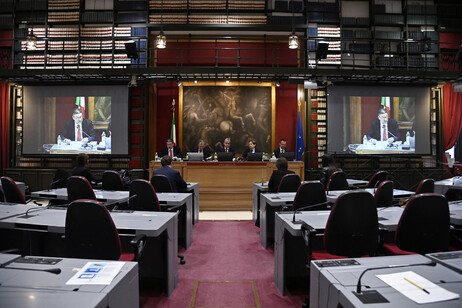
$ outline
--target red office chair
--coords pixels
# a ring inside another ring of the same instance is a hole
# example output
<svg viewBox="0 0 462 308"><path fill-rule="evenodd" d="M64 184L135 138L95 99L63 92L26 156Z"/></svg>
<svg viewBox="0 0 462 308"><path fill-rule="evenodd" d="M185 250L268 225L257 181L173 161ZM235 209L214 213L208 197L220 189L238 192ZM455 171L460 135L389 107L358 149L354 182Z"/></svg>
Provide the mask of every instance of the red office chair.
<svg viewBox="0 0 462 308"><path fill-rule="evenodd" d="M386 180L380 183L377 188L374 195L375 202L377 207L387 207L392 206L393 202L393 194L394 184L392 181Z"/></svg>
<svg viewBox="0 0 462 308"><path fill-rule="evenodd" d="M325 228L323 240L325 250L316 251L311 249L309 239L315 234L316 230L306 224L302 224L302 232L309 251L311 260L332 259L346 257L351 258L369 255L375 255L379 242L378 219L376 205L373 197L370 193L363 191L349 191L339 196L333 206L327 223Z"/></svg>
<svg viewBox="0 0 462 308"><path fill-rule="evenodd" d="M381 171L377 171L371 178L366 186L366 188L373 188L377 187L380 183L386 180L387 180L388 174L388 172L384 170L379 170Z"/></svg>
<svg viewBox="0 0 462 308"><path fill-rule="evenodd" d="M434 193L434 180L430 178L426 178L428 179L423 179L419 184L416 190L415 194L430 193Z"/></svg>
<svg viewBox="0 0 462 308"><path fill-rule="evenodd" d="M130 243L133 247L133 253L122 253L120 240L118 232L108 211L103 204L95 200L89 200L79 199L71 203L68 208L66 214L65 237L67 256L72 258L95 259L130 261L138 261L146 240L146 235L142 234L138 235L132 239Z"/></svg>
<svg viewBox="0 0 462 308"><path fill-rule="evenodd" d="M5 176L1 177L1 182L3 190L5 201L6 202L23 204L27 204L27 202L23 194L19 188L14 180L9 177Z"/></svg>
<svg viewBox="0 0 462 308"><path fill-rule="evenodd" d="M282 177L282 178L279 184L277 192L297 192L301 182L300 177L296 174L287 174Z"/></svg>
<svg viewBox="0 0 462 308"><path fill-rule="evenodd" d="M67 187L68 201L71 202L78 199L84 199L97 200L91 185L85 177L81 176L70 176L67 181Z"/></svg>
<svg viewBox="0 0 462 308"><path fill-rule="evenodd" d="M107 170L103 172L102 183L102 188L103 190L116 191L121 191L125 190L125 188L122 179L120 175L117 171L111 170Z"/></svg>
<svg viewBox="0 0 462 308"><path fill-rule="evenodd" d="M173 192L173 189L169 180L166 175L153 175L153 176L150 181L156 192L160 193L167 192Z"/></svg>
<svg viewBox="0 0 462 308"><path fill-rule="evenodd" d="M326 191L339 190L347 190L348 188L348 182L347 182L345 173L342 171L334 171L329 178L328 183L327 181Z"/></svg>
<svg viewBox="0 0 462 308"><path fill-rule="evenodd" d="M319 204L319 207L314 207L309 210L319 210L326 209L327 205L326 195L324 186L321 182L317 181L308 181L301 184L298 189L293 201L292 208L292 212L300 208L309 206Z"/></svg>
<svg viewBox="0 0 462 308"><path fill-rule="evenodd" d="M423 254L443 251L447 251L449 247L450 233L450 219L448 201L443 195L431 193L417 194L410 198L402 214L395 233L395 243L383 243L383 247L386 253L395 255L416 253Z"/></svg>
<svg viewBox="0 0 462 308"><path fill-rule="evenodd" d="M162 210L155 191L152 185L149 181L142 179L133 180L130 186L129 193L130 197L136 195L136 197L129 201L129 208L133 210L146 211L156 211L160 212ZM183 215L181 211L180 207L172 207L165 210L170 211L180 211L179 216ZM177 255L180 260L180 264L186 264L183 255ZM185 233L181 223L179 225L179 234Z"/></svg>

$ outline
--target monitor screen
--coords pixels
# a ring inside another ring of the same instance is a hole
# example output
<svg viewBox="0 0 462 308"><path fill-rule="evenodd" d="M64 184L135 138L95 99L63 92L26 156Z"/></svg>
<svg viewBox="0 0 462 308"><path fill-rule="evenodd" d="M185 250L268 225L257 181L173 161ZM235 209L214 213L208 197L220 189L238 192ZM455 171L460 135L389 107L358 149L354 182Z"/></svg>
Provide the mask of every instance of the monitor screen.
<svg viewBox="0 0 462 308"><path fill-rule="evenodd" d="M363 154L378 155L391 154L400 155L413 154L428 155L430 151L430 89L426 87L417 87L343 86L328 87L327 110L327 153L332 154Z"/></svg>
<svg viewBox="0 0 462 308"><path fill-rule="evenodd" d="M81 152L89 154L128 155L128 86L121 86L109 85L105 86L24 86L23 91L24 95L23 104L23 139L22 154L27 155L35 154L46 155L75 155Z"/></svg>

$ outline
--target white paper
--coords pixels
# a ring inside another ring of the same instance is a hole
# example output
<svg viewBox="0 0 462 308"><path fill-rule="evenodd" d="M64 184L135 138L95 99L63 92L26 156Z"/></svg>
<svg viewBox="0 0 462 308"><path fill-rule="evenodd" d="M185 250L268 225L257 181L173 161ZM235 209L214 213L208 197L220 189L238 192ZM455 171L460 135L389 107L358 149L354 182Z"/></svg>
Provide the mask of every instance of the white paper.
<svg viewBox="0 0 462 308"><path fill-rule="evenodd" d="M412 271L406 271L397 273L381 275L375 275L380 279L401 293L405 296L419 304L431 303L436 302L451 300L459 298L459 294L451 292L445 289L444 289ZM424 288L428 293L423 290Z"/></svg>
<svg viewBox="0 0 462 308"><path fill-rule="evenodd" d="M66 282L66 285L107 285L111 284L116 275L120 272L121 268L124 266L125 262L87 262L77 273Z"/></svg>

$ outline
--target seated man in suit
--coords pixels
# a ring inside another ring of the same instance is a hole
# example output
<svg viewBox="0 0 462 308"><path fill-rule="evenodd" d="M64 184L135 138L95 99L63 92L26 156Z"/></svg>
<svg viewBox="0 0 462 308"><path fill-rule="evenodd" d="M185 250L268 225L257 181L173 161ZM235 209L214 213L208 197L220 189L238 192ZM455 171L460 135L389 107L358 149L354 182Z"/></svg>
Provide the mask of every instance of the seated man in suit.
<svg viewBox="0 0 462 308"><path fill-rule="evenodd" d="M386 141L389 143L399 140L399 129L397 121L393 119L389 118L387 109L381 106L378 111L378 115L377 119L373 120L369 129L366 135L368 140L373 144L376 144L377 141Z"/></svg>
<svg viewBox="0 0 462 308"><path fill-rule="evenodd" d="M182 177L178 171L171 168L172 159L170 156L166 155L161 158L161 162L162 168L158 169L153 172L153 175L164 175L168 178L174 192L178 192L178 189L185 189L187 186L187 184Z"/></svg>
<svg viewBox="0 0 462 308"><path fill-rule="evenodd" d="M257 144L255 140L251 139L250 139L248 144L249 148L245 149L243 154L242 157L242 158L247 159L248 154L251 153L255 153L259 152L256 147Z"/></svg>
<svg viewBox="0 0 462 308"><path fill-rule="evenodd" d="M93 187L95 183L103 182L102 181L102 180L103 179L97 178L91 173L90 169L86 168L86 164L87 165L89 160L89 156L87 154L83 153L79 153L77 157L77 165L73 170L72 175L82 176L86 178Z"/></svg>
<svg viewBox="0 0 462 308"><path fill-rule="evenodd" d="M276 192L283 176L287 174L293 174L296 172L289 170L288 169L288 162L286 158L284 157L280 157L279 159L278 157L276 164L277 170L274 170L269 181L268 186L270 192Z"/></svg>
<svg viewBox="0 0 462 308"><path fill-rule="evenodd" d="M210 151L205 147L205 143L204 140L200 140L198 144L198 148L194 150L193 151L193 152L202 153L202 159L203 161L207 160L210 156Z"/></svg>
<svg viewBox="0 0 462 308"><path fill-rule="evenodd" d="M230 146L231 143L230 138L225 138L223 142L223 148L218 151L223 152L231 152L235 153L234 148L233 150Z"/></svg>
<svg viewBox="0 0 462 308"><path fill-rule="evenodd" d="M94 127L92 121L83 117L83 111L79 108L73 108L72 120L67 121L61 134L61 136L66 144L70 144L72 140L73 141L80 141L84 144L91 141L95 140L95 134Z"/></svg>
<svg viewBox="0 0 462 308"><path fill-rule="evenodd" d="M280 140L279 147L274 150L274 154L276 158L279 158L280 153L291 152L286 146L287 142L287 140L283 138L283 139Z"/></svg>
<svg viewBox="0 0 462 308"><path fill-rule="evenodd" d="M182 159L182 153L179 147L175 145L174 147L173 142L173 140L169 138L166 142L166 146L162 149L160 156L162 157L168 155L166 156L170 156L173 160Z"/></svg>

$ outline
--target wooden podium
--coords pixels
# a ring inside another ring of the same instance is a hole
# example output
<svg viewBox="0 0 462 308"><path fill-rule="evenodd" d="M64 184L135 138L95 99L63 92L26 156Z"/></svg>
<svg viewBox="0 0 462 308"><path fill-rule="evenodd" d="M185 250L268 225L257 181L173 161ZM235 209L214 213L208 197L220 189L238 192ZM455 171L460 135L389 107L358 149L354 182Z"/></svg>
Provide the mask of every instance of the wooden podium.
<svg viewBox="0 0 462 308"><path fill-rule="evenodd" d="M276 162L173 162L173 168L179 171L186 182L199 182L200 210L251 210L252 206L252 183L257 182L268 182L273 170L276 170ZM289 169L295 171L304 181L304 163L300 161L289 162ZM153 171L161 167L160 161L150 161L149 168L151 179Z"/></svg>

